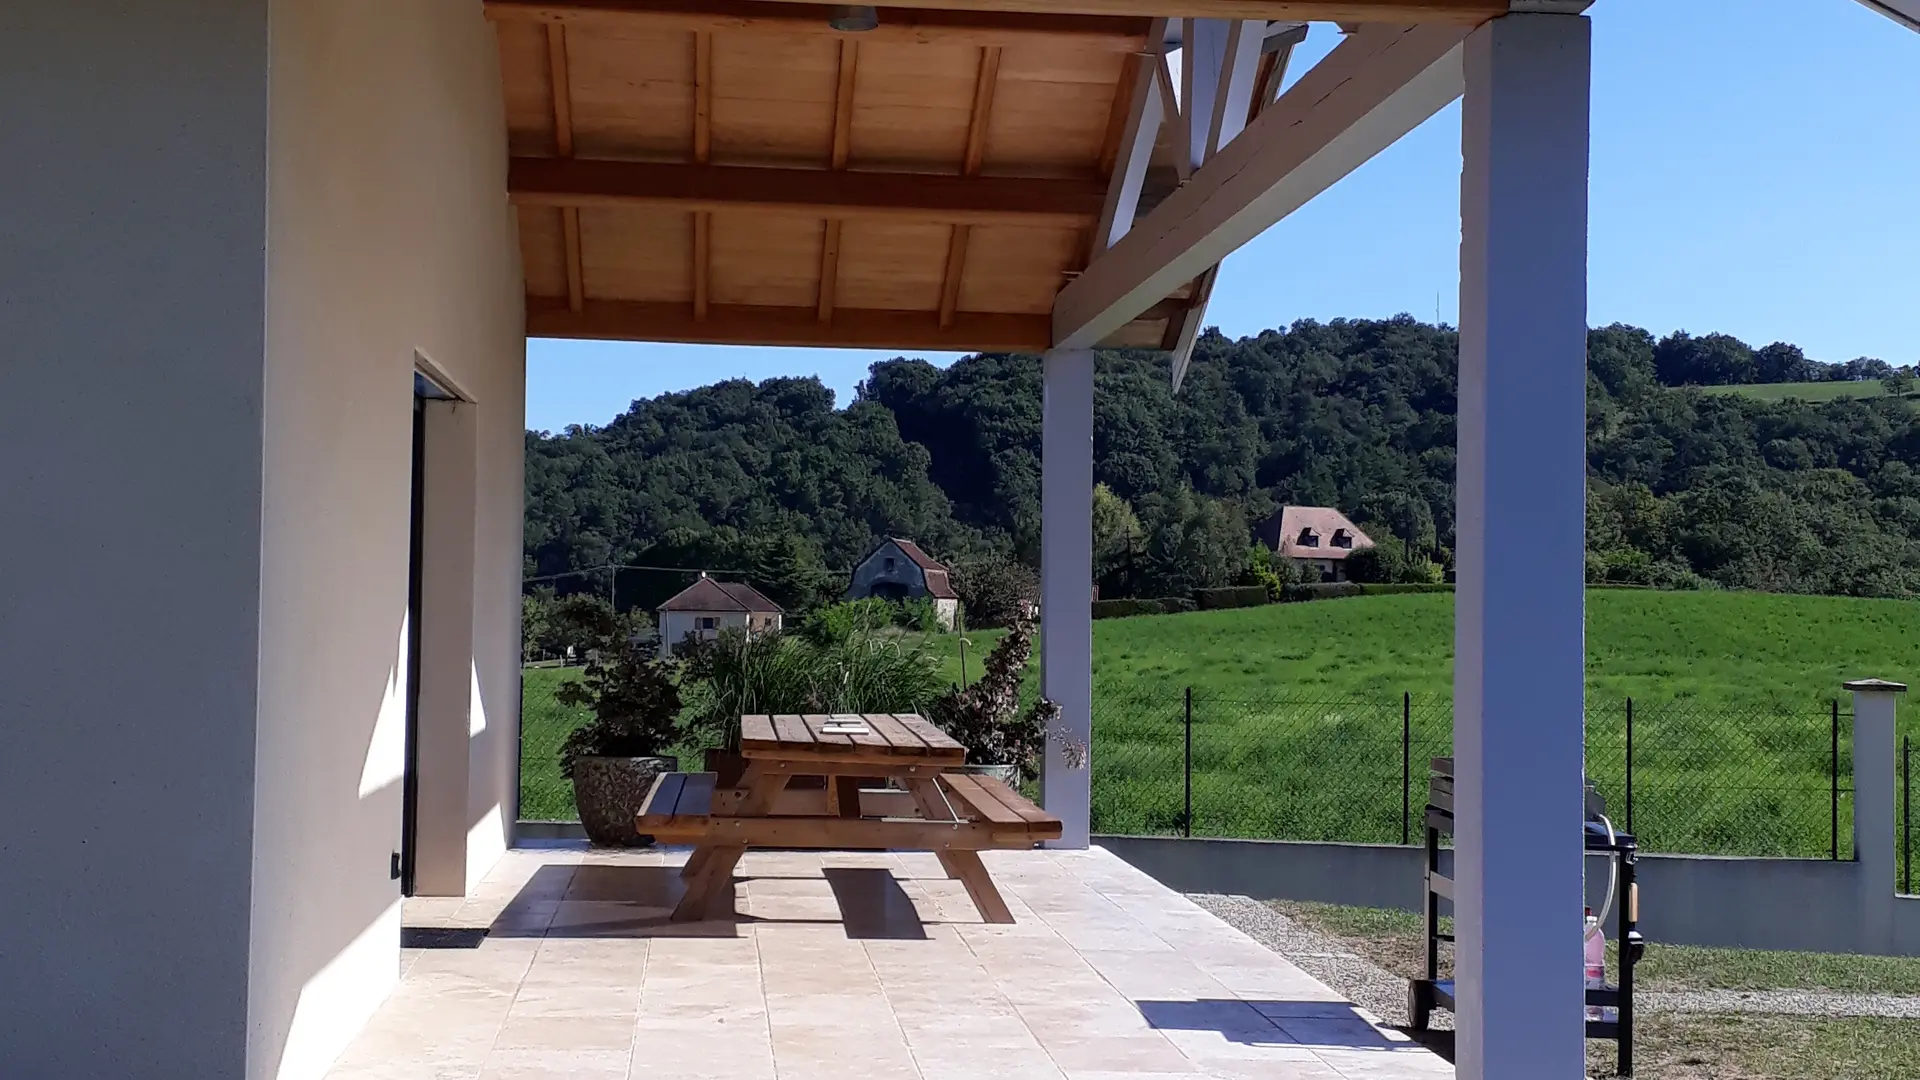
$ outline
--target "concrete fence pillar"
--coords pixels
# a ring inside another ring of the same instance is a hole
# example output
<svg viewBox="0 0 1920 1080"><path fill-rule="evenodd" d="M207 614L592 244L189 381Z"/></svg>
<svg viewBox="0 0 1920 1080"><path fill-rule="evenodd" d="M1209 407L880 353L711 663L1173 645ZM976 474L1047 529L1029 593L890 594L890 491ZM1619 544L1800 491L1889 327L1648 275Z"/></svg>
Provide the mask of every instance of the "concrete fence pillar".
<svg viewBox="0 0 1920 1080"><path fill-rule="evenodd" d="M1843 684L1852 695L1853 735L1854 857L1861 869L1862 941L1866 952L1892 953L1895 937L1894 912L1897 887L1895 812L1896 699L1908 689L1905 685L1873 678Z"/></svg>

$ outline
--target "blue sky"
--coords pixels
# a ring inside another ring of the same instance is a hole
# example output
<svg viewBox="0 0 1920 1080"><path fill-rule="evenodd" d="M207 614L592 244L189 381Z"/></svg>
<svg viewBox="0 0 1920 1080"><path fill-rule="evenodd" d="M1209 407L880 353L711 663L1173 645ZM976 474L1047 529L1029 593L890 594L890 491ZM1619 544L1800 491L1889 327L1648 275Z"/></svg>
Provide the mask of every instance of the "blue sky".
<svg viewBox="0 0 1920 1080"><path fill-rule="evenodd" d="M1656 331L1730 332L1756 345L1784 339L1818 360L1839 361L1867 354L1900 364L1920 362L1920 38L1851 0L1599 0L1592 10L1595 33L1589 308L1593 325L1627 321ZM1455 105L1230 258L1216 288L1208 320L1233 337L1305 318L1378 317L1403 312L1455 322L1458 278L1459 109ZM736 377L818 374L845 405L870 364L896 354L844 350L760 349L535 340L529 344L528 425L554 431L572 423L605 424L637 398ZM1295 63L1300 71L1338 42L1334 27L1317 24Z"/></svg>

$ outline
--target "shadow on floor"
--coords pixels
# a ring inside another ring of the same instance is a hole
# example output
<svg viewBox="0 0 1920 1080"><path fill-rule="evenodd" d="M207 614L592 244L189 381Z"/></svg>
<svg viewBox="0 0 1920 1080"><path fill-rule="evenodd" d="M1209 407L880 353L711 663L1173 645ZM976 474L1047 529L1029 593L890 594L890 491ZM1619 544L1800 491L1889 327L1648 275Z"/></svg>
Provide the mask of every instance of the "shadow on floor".
<svg viewBox="0 0 1920 1080"><path fill-rule="evenodd" d="M478 949L489 934L488 928L403 926L401 930L401 949Z"/></svg>
<svg viewBox="0 0 1920 1080"><path fill-rule="evenodd" d="M538 869L485 933L497 938L520 937L594 938L599 937L738 937L740 925L750 923L843 925L848 938L867 940L920 940L929 937L914 903L888 870L880 868L826 868L823 873L839 911L839 919L760 917L736 914L732 918L675 923L670 916L688 889L678 866L580 865L549 864ZM726 909L739 911L738 883L744 879L736 877L734 900ZM764 879L781 880L779 874Z"/></svg>
<svg viewBox="0 0 1920 1080"><path fill-rule="evenodd" d="M1231 1042L1254 1045L1300 1044L1312 1047L1371 1050L1406 1050L1415 1045L1395 1031L1391 1036L1369 1022L1350 1003L1340 1001L1205 999L1182 1001L1143 1000L1136 1003L1145 1020L1156 1029L1216 1032Z"/></svg>

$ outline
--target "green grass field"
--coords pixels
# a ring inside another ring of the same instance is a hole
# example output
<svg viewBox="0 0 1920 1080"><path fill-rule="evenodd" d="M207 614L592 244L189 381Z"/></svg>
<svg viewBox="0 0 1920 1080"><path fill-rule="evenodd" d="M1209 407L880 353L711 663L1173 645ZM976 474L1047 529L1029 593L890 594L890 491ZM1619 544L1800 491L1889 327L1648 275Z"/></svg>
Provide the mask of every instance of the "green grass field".
<svg viewBox="0 0 1920 1080"><path fill-rule="evenodd" d="M1701 387L1702 391L1711 394L1737 394L1767 401L1795 399L1811 402L1825 402L1845 397L1869 398L1886 396L1885 388L1879 380L1864 381L1798 382Z"/></svg>
<svg viewBox="0 0 1920 1080"><path fill-rule="evenodd" d="M1414 810L1421 801L1425 758L1451 750L1452 595L1419 593L1095 622L1095 825L1104 832L1178 832L1185 807L1185 689L1194 688L1193 831L1198 835L1396 842L1401 838L1401 695L1412 695ZM1618 814L1623 804L1625 699L1635 701L1635 827L1651 850L1824 857L1831 841L1829 708L1845 679L1874 676L1912 682L1920 677L1920 603L1752 594L1595 590L1588 592L1588 766ZM572 816L571 795L552 764L560 739L581 717L552 703L552 688L566 672L528 671L523 762L523 816ZM930 640L952 681L960 678L960 642L947 634ZM975 679L997 632L968 634L967 674ZM1842 858L1851 820L1842 800ZM1841 776L1850 769L1843 727Z"/></svg>

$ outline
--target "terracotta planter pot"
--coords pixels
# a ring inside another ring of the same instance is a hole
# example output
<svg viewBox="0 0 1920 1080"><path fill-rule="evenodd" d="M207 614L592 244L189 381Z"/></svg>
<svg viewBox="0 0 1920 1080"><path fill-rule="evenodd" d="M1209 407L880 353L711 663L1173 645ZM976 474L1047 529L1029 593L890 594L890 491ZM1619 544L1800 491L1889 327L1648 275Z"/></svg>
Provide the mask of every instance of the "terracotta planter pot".
<svg viewBox="0 0 1920 1080"><path fill-rule="evenodd" d="M655 779L659 774L677 770L678 763L675 757L632 757L584 756L576 759L574 765L574 786L576 803L585 832L593 845L609 847L643 847L653 843L653 837L639 833L636 828L636 818Z"/></svg>

